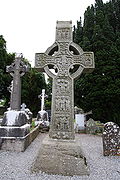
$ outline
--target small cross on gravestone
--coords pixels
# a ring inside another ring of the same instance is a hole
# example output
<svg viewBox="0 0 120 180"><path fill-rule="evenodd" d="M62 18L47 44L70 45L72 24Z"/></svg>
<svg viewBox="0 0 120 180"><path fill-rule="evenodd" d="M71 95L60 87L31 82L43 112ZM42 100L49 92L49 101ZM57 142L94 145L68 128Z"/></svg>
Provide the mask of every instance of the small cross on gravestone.
<svg viewBox="0 0 120 180"><path fill-rule="evenodd" d="M25 111L26 106L27 107L25 103L22 103L21 107L21 111Z"/></svg>
<svg viewBox="0 0 120 180"><path fill-rule="evenodd" d="M52 97L52 114L51 119L50 136L51 138L66 139L74 139L75 136L74 131L74 93L73 82L75 78L80 77L81 73L92 72L94 68L94 56L93 52L83 52L83 51L80 46L72 42L72 22L70 21L57 21L56 32L56 38L55 42L52 46L47 49L45 53L37 53L35 57L35 68L41 71L41 70L46 72L49 77L53 78ZM56 75L51 72L49 68L54 68L57 73Z"/></svg>
<svg viewBox="0 0 120 180"><path fill-rule="evenodd" d="M21 100L21 80L20 78L24 75L27 70L27 67L22 60L23 58L21 53L20 55L16 57L14 62L11 65L6 67L6 71L10 73L10 74L13 78L13 82L11 94L10 107L11 110L15 110L19 111L20 110Z"/></svg>

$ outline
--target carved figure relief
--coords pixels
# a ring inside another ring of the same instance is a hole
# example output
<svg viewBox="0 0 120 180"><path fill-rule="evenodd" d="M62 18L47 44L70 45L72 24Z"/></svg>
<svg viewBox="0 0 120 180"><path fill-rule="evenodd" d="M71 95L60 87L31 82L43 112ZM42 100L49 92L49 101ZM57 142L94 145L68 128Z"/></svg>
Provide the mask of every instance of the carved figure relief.
<svg viewBox="0 0 120 180"><path fill-rule="evenodd" d="M69 43L65 42L61 42L63 43L59 43L60 52L63 56L63 54L66 55L68 54L68 49Z"/></svg>
<svg viewBox="0 0 120 180"><path fill-rule="evenodd" d="M55 101L55 107L56 111L69 111L70 109L70 99L69 98L65 96L60 96L62 97L57 97Z"/></svg>
<svg viewBox="0 0 120 180"><path fill-rule="evenodd" d="M69 87L70 89L69 82L69 81L65 79L57 79L56 86L56 93L60 93L58 94L65 93L69 93L70 91Z"/></svg>
<svg viewBox="0 0 120 180"><path fill-rule="evenodd" d="M62 57L57 57L56 60L56 64L55 68L58 68L59 76L68 76L69 72L68 70L70 65L71 65L72 59L73 58L68 58L64 55L60 56Z"/></svg>
<svg viewBox="0 0 120 180"><path fill-rule="evenodd" d="M70 35L69 28L64 28L62 29L57 29L57 40L63 40L70 39Z"/></svg>
<svg viewBox="0 0 120 180"><path fill-rule="evenodd" d="M61 131L65 131L69 129L70 127L68 117L63 116L63 118L61 115L60 117L56 117L57 121L55 123L55 129Z"/></svg>
<svg viewBox="0 0 120 180"><path fill-rule="evenodd" d="M93 63L92 62L91 54L85 54L86 58L85 61L85 65L89 66Z"/></svg>

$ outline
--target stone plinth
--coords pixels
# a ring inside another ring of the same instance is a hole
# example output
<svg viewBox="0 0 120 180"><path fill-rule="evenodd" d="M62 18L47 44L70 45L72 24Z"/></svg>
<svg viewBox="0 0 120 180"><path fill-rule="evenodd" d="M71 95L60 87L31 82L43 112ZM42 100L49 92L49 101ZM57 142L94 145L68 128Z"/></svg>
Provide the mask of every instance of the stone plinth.
<svg viewBox="0 0 120 180"><path fill-rule="evenodd" d="M52 139L47 136L43 141L42 146L34 164L32 167L32 172L36 172L38 173L40 171L44 172L48 174L57 174L66 176L81 175L89 175L86 159L81 149L78 139L72 140L61 140L55 139L57 140Z"/></svg>
<svg viewBox="0 0 120 180"><path fill-rule="evenodd" d="M0 137L0 149L4 150L13 151L20 152L25 151L25 150L30 144L37 136L39 133L39 126L37 126L37 127L27 134L27 135L19 137Z"/></svg>
<svg viewBox="0 0 120 180"><path fill-rule="evenodd" d="M0 137L4 137L8 138L9 136L9 138L14 137L23 137L27 135L30 131L30 126L31 125L27 124L25 125L24 125L20 127L12 127L4 126L0 126Z"/></svg>
<svg viewBox="0 0 120 180"><path fill-rule="evenodd" d="M26 111L21 111L9 110L11 111L6 111L4 114L3 120L2 121L1 126L6 126L11 127L18 126L19 127L24 125L28 123L28 116L27 118L28 115L24 112Z"/></svg>

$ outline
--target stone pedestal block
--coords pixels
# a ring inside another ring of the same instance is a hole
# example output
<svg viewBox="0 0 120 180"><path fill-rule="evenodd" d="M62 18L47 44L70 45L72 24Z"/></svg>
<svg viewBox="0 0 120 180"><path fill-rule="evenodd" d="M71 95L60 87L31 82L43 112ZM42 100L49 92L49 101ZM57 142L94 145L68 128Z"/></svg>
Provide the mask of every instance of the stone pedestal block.
<svg viewBox="0 0 120 180"><path fill-rule="evenodd" d="M0 149L4 150L20 152L25 151L25 150L30 144L37 136L39 133L39 126L38 126L35 128L26 135L26 133L22 133L20 138L20 136L18 137L0 137ZM28 128L26 126L26 128L24 127L22 128L21 128L23 131L23 132L27 132L28 131L24 131L24 130ZM16 130L18 130L17 127ZM19 132L20 130L20 129L19 127ZM0 130L1 132L1 128ZM15 131L15 128L14 129Z"/></svg>
<svg viewBox="0 0 120 180"><path fill-rule="evenodd" d="M27 113L26 115L25 111L21 111L9 110L11 111L6 111L4 114L3 120L2 121L1 126L10 126L8 127L12 126L10 127L17 126L19 127L24 125L28 123Z"/></svg>
<svg viewBox="0 0 120 180"><path fill-rule="evenodd" d="M5 126L0 126L0 137L5 137L3 138L7 137L6 138L10 137L8 138L15 137L23 137L27 135L30 131L30 126L31 125L27 124L25 125L24 125L20 127L13 127L15 126L11 127Z"/></svg>
<svg viewBox="0 0 120 180"><path fill-rule="evenodd" d="M43 141L42 146L42 147L39 152L35 162L31 168L32 172L37 172L41 171L46 173L49 174L57 174L66 176L81 175L89 175L89 171L87 165L86 159L81 149L78 139L74 140L56 140L52 139L47 136Z"/></svg>

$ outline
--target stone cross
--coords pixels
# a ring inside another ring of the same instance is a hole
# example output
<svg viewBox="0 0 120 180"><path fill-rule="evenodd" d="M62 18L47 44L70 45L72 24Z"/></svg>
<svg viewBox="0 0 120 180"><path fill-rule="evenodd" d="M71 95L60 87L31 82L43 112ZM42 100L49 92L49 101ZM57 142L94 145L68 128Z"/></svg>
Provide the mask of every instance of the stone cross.
<svg viewBox="0 0 120 180"><path fill-rule="evenodd" d="M41 99L41 111L43 111L45 106L44 105L45 98L49 97L45 94L45 89L42 89L42 94L37 97Z"/></svg>
<svg viewBox="0 0 120 180"><path fill-rule="evenodd" d="M50 134L49 134L51 138L64 139L74 139L75 135L74 132L74 89L73 80L81 75L82 72L92 72L94 68L94 56L93 52L83 52L83 51L80 46L79 46L73 42L72 41L72 22L70 21L57 21L56 32L56 38L55 42L52 46L47 49L45 53L36 53L35 60L35 67L40 71L45 71L49 77L53 78L52 97L52 110L51 121ZM53 74L50 70L51 68L55 70L57 74Z"/></svg>
<svg viewBox="0 0 120 180"><path fill-rule="evenodd" d="M21 107L21 111L25 111L26 106L27 107L25 103L22 103Z"/></svg>
<svg viewBox="0 0 120 180"><path fill-rule="evenodd" d="M13 78L13 86L11 94L10 107L11 110L15 110L19 111L20 110L21 102L21 81L20 77L24 75L27 69L26 65L24 64L22 60L22 56L21 55L17 57L16 57L14 62L11 65L6 67L6 71L10 73L10 74Z"/></svg>

